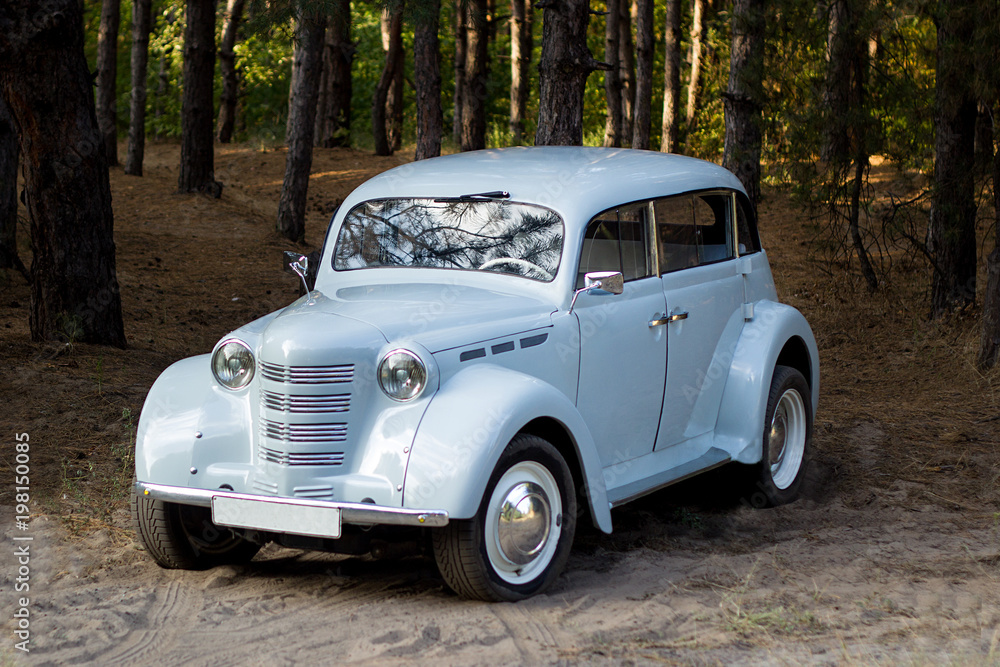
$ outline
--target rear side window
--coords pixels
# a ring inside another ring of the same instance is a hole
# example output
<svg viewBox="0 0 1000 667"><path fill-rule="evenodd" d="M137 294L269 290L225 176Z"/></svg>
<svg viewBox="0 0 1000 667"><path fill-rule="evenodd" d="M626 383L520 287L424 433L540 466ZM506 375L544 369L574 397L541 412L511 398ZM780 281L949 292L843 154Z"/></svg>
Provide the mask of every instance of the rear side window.
<svg viewBox="0 0 1000 667"><path fill-rule="evenodd" d="M755 222L755 217L752 206L749 200L743 196L738 194L737 196L736 215L739 254L742 255L758 252L761 248Z"/></svg>
<svg viewBox="0 0 1000 667"><path fill-rule="evenodd" d="M610 209L599 214L588 224L583 244L577 282L578 288L584 286L585 273L600 271L621 271L626 282L650 276L653 272L647 230L648 203L640 203Z"/></svg>
<svg viewBox="0 0 1000 667"><path fill-rule="evenodd" d="M730 259L735 256L732 235L732 195L728 193L704 193L691 195L684 195L654 200L652 208L658 237L660 270L665 273Z"/></svg>

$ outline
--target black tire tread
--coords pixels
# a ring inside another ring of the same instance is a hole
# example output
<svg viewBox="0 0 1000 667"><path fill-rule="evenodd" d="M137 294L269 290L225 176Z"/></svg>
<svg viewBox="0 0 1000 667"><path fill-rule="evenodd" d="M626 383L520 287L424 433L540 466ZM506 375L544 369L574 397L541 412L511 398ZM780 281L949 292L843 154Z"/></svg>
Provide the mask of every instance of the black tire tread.
<svg viewBox="0 0 1000 667"><path fill-rule="evenodd" d="M160 566L169 569L201 569L189 544L180 544L172 527L173 521L169 513L172 509L167 503L133 493L132 500L134 528L147 551Z"/></svg>

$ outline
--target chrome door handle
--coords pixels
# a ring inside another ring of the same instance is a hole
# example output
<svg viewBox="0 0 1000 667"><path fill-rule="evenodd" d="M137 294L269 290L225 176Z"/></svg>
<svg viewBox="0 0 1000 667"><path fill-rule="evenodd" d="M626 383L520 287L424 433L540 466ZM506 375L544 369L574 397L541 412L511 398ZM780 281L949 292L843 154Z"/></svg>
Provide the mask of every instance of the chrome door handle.
<svg viewBox="0 0 1000 667"><path fill-rule="evenodd" d="M682 320L687 319L688 315L688 312L674 312L669 315L666 319L667 322L674 322Z"/></svg>
<svg viewBox="0 0 1000 667"><path fill-rule="evenodd" d="M670 321L668 317L664 314L664 315L657 314L647 323L650 328L666 324Z"/></svg>

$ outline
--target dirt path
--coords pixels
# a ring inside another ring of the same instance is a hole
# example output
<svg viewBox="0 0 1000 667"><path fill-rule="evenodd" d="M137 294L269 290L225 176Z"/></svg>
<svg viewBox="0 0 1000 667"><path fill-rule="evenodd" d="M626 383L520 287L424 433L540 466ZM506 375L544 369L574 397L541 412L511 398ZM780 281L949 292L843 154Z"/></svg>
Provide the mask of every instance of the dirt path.
<svg viewBox="0 0 1000 667"><path fill-rule="evenodd" d="M774 192L764 204L762 232L782 298L801 309L813 325L821 348L823 380L809 497L791 506L760 512L726 496L726 471L670 489L614 511L615 535L581 532L565 573L548 594L513 605L458 601L444 586L431 560L418 554L395 560L343 557L268 547L248 566L192 573L161 570L134 544L125 507L135 421L151 381L173 360L210 350L219 335L293 300L298 286L278 269L280 250L294 247L271 234L285 154L234 147L219 151L216 175L227 184L221 200L176 195L176 146L152 146L142 180L113 172L118 263L130 350L118 351L72 343L32 345L27 336L27 289L11 274L0 281L1 434L31 432L33 515L27 534L14 526L10 483L0 490L0 599L4 612L0 664L126 664L130 665L437 664L1000 664L1000 439L997 435L1000 377L977 375L969 364L976 336L974 319L930 327L921 314L925 275L919 266L901 266L895 283L874 299L857 291L849 268L818 265L803 214ZM344 150L317 151L306 239L318 245L332 208L360 181L398 162ZM16 567L13 537L31 534L31 655L14 650ZM13 468L7 447L1 463Z"/></svg>

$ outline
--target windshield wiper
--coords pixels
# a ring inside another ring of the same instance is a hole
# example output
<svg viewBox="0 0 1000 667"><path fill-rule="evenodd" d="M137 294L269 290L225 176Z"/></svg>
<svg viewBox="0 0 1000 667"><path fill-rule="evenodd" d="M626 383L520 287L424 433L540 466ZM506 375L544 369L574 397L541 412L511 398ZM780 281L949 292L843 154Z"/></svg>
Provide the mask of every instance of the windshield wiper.
<svg viewBox="0 0 1000 667"><path fill-rule="evenodd" d="M480 193L464 194L457 197L450 197L438 198L433 201L437 203L456 202L466 202L484 200L500 199L505 200L510 198L510 193L506 191L493 191Z"/></svg>

